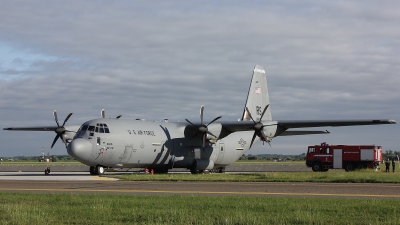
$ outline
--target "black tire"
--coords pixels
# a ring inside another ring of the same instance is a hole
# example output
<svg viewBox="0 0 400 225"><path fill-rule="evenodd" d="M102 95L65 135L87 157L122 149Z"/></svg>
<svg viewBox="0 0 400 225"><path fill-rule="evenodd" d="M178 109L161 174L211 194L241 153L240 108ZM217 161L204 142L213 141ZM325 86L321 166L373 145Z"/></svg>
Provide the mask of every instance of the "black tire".
<svg viewBox="0 0 400 225"><path fill-rule="evenodd" d="M345 170L346 172L353 171L355 168L353 164L351 163L347 163L345 166Z"/></svg>
<svg viewBox="0 0 400 225"><path fill-rule="evenodd" d="M194 169L190 169L191 174L198 174L199 172L199 170Z"/></svg>
<svg viewBox="0 0 400 225"><path fill-rule="evenodd" d="M157 174L168 174L169 170L167 169L154 169L154 173Z"/></svg>
<svg viewBox="0 0 400 225"><path fill-rule="evenodd" d="M105 169L104 167L100 166L96 166L95 173L96 171L96 175L104 175Z"/></svg>
<svg viewBox="0 0 400 225"><path fill-rule="evenodd" d="M312 169L314 172L318 172L323 170L322 164L318 162L316 162L312 164Z"/></svg>
<svg viewBox="0 0 400 225"><path fill-rule="evenodd" d="M96 170L94 166L90 166L90 175L97 175L96 172Z"/></svg>

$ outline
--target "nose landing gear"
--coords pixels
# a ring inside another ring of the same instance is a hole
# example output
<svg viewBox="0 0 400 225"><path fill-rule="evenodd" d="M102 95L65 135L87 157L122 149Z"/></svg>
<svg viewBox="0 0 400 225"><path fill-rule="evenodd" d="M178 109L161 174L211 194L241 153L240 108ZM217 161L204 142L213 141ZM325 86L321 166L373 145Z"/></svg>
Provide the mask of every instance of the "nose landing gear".
<svg viewBox="0 0 400 225"><path fill-rule="evenodd" d="M105 169L103 166L98 165L96 166L90 166L90 174L93 175L104 175Z"/></svg>

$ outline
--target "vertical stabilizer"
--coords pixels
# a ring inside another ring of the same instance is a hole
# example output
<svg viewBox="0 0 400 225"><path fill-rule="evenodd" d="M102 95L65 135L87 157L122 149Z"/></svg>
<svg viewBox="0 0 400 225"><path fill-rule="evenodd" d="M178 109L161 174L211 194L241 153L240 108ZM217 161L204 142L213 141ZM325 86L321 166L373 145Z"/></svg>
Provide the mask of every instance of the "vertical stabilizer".
<svg viewBox="0 0 400 225"><path fill-rule="evenodd" d="M270 104L265 70L261 65L255 65L251 82L245 107L248 108L254 120L256 121L260 120L262 113L266 106ZM266 111L262 119L263 120L272 120L271 111L271 107L269 106ZM244 110L242 120L247 121L251 120L246 110Z"/></svg>

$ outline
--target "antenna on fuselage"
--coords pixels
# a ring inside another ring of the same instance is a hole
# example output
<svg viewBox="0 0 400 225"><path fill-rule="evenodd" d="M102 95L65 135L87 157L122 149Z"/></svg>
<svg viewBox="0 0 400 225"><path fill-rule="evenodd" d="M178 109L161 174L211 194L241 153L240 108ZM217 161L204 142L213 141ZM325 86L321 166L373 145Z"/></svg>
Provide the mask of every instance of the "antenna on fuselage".
<svg viewBox="0 0 400 225"><path fill-rule="evenodd" d="M102 118L105 118L105 110L103 109L102 108L101 113Z"/></svg>

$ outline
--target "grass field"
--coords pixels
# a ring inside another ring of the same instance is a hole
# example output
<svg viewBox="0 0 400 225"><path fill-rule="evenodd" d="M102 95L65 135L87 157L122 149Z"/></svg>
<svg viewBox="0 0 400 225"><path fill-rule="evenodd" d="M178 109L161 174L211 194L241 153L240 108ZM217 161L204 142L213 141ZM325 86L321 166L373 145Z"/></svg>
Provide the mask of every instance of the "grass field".
<svg viewBox="0 0 400 225"><path fill-rule="evenodd" d="M302 198L274 197L232 196L150 196L99 194L34 194L6 193L2 192L0 196L0 224L337 224L400 224L400 201L380 199ZM137 180L210 181L283 182L365 182L400 183L400 172L393 173L375 172L371 170L363 170L345 173L343 169L329 172L274 172L243 174L170 174L150 175L140 174L118 175L119 179ZM266 163L292 165L289 163L263 162ZM55 165L62 165L58 161ZM36 162L39 166L44 164Z"/></svg>
<svg viewBox="0 0 400 225"><path fill-rule="evenodd" d="M400 224L400 201L389 200L341 199L297 198L243 197L168 196L103 195L65 194L30 194L0 193L0 224L319 224Z"/></svg>
<svg viewBox="0 0 400 225"><path fill-rule="evenodd" d="M345 183L400 183L400 172L393 173L377 172L370 169L366 170L358 170L350 172L346 172L343 170L338 170L330 172L269 172L257 173L235 174L200 174L196 175L188 174L156 174L154 175L138 174L111 175L109 176L123 180L136 181L183 181L232 182L322 182Z"/></svg>

